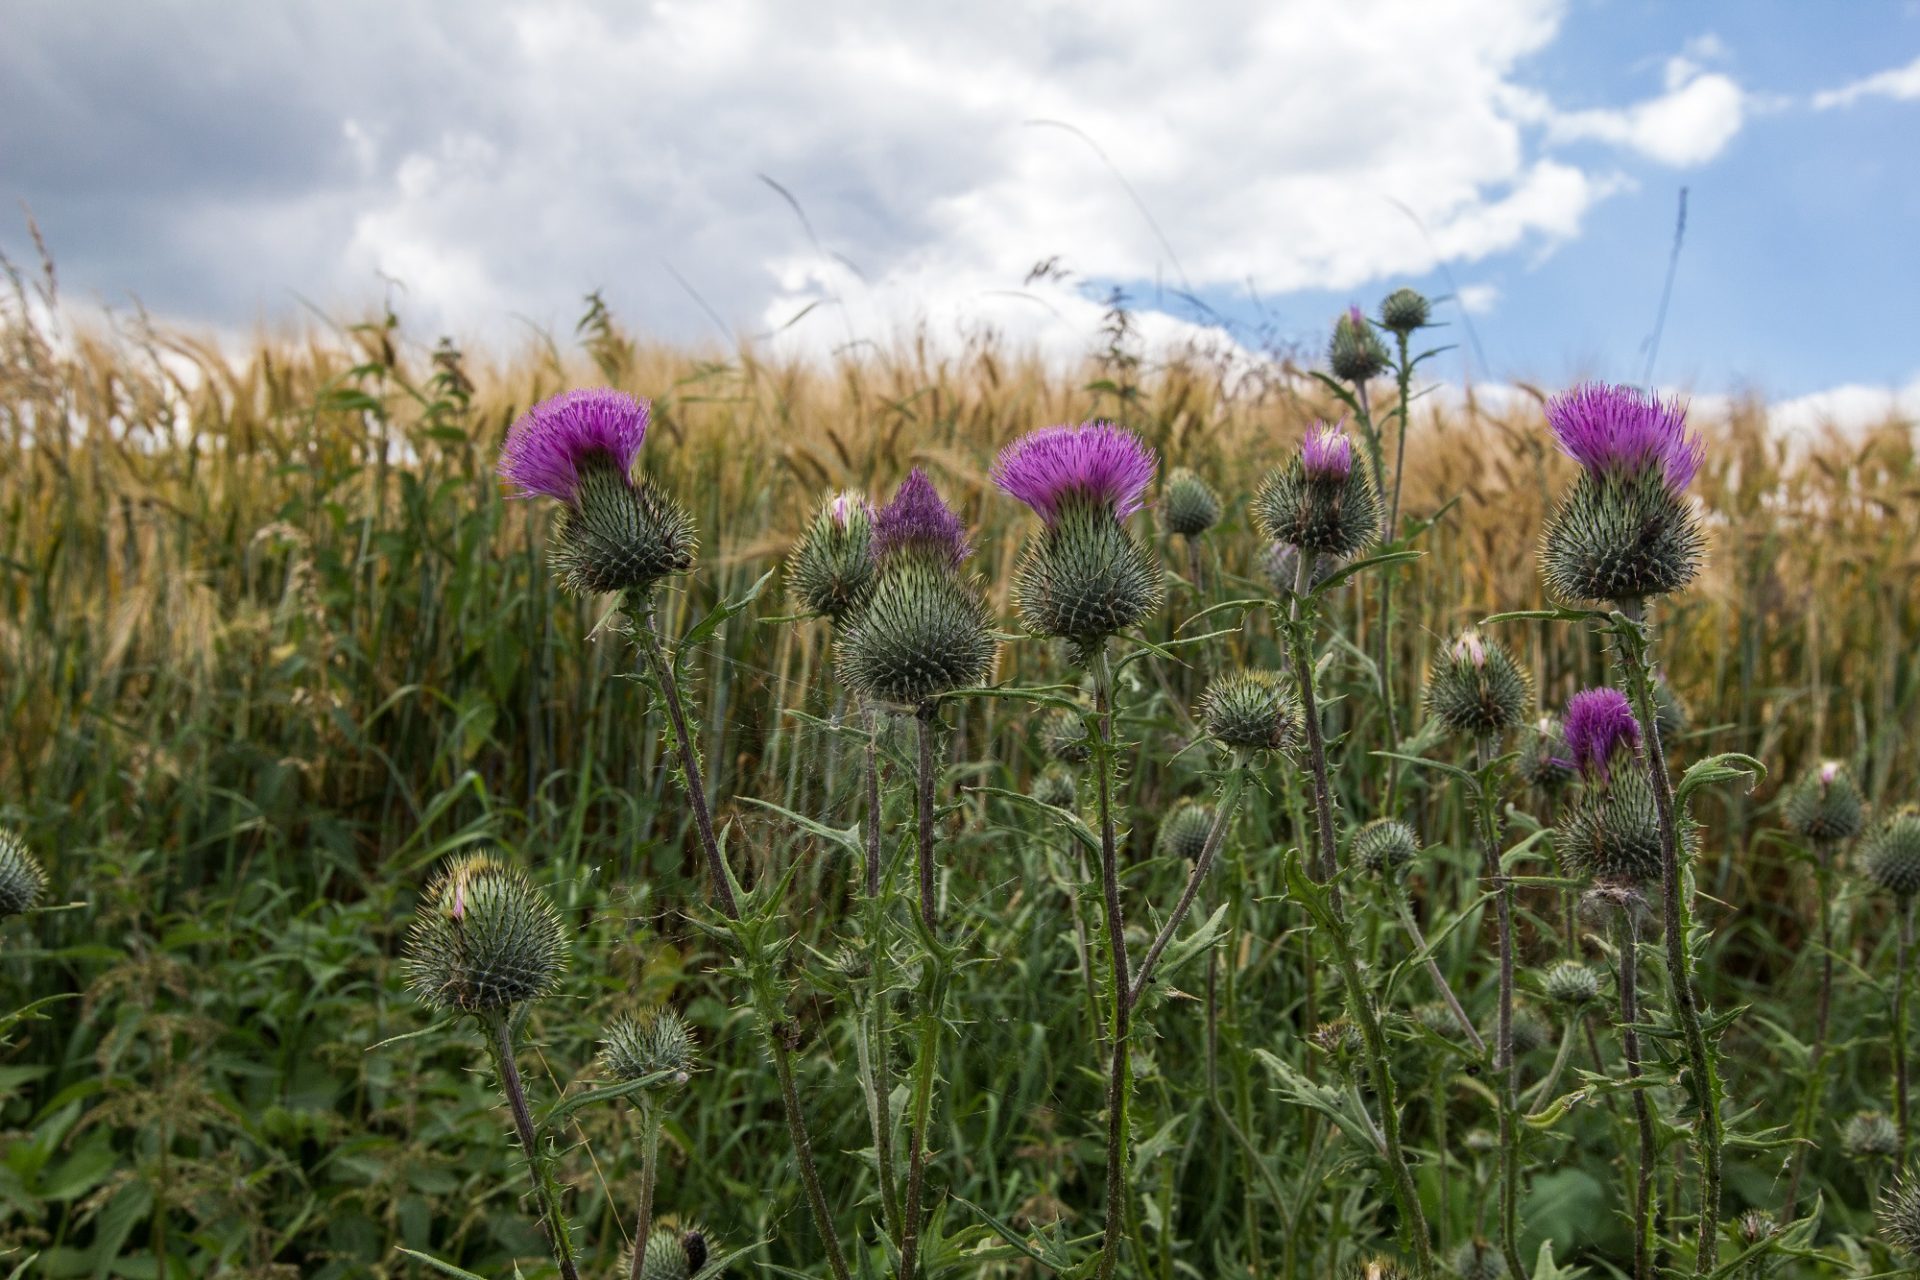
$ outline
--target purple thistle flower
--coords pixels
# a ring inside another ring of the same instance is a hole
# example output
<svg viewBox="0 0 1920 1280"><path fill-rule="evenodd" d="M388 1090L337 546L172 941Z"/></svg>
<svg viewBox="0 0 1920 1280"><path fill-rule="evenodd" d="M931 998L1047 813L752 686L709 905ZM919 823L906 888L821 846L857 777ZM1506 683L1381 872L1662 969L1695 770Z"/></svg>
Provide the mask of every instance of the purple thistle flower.
<svg viewBox="0 0 1920 1280"><path fill-rule="evenodd" d="M831 518L837 527L843 530L847 528L851 518L856 511L864 510L870 520L874 513L870 504L863 495L850 491L840 491L831 501L828 508Z"/></svg>
<svg viewBox="0 0 1920 1280"><path fill-rule="evenodd" d="M1676 494L1687 487L1704 459L1705 443L1687 430L1685 407L1676 400L1664 400L1629 386L1589 382L1548 399L1545 414L1562 450L1591 472L1603 474L1632 473L1650 466L1660 467L1667 490Z"/></svg>
<svg viewBox="0 0 1920 1280"><path fill-rule="evenodd" d="M549 496L571 504L577 503L583 466L598 462L615 468L623 479L628 476L641 448L649 424L650 402L604 387L568 391L536 404L512 424L498 464L498 474L512 486L517 497Z"/></svg>
<svg viewBox="0 0 1920 1280"><path fill-rule="evenodd" d="M1361 308L1358 304L1350 304L1348 311L1348 320L1355 330L1364 332L1368 323Z"/></svg>
<svg viewBox="0 0 1920 1280"><path fill-rule="evenodd" d="M921 549L957 568L972 551L962 521L943 501L932 483L920 468L914 468L898 488L893 500L878 510L873 519L873 547L876 558L883 560L902 550Z"/></svg>
<svg viewBox="0 0 1920 1280"><path fill-rule="evenodd" d="M1345 480L1352 470L1351 440L1344 434L1344 421L1339 424L1316 423L1308 432L1301 449L1301 459L1304 470L1311 477Z"/></svg>
<svg viewBox="0 0 1920 1280"><path fill-rule="evenodd" d="M999 455L990 473L995 484L1006 493L1029 506L1051 526L1069 499L1076 497L1111 509L1116 520L1123 521L1143 507L1143 495L1151 484L1157 468L1157 455L1132 432L1108 421L1098 420L1075 426L1065 425L1040 428L1010 443Z"/></svg>
<svg viewBox="0 0 1920 1280"><path fill-rule="evenodd" d="M1641 741L1640 727L1626 695L1613 687L1600 687L1577 692L1568 702L1561 735L1572 759L1560 763L1577 770L1589 781L1607 782L1615 755L1623 748L1637 752Z"/></svg>

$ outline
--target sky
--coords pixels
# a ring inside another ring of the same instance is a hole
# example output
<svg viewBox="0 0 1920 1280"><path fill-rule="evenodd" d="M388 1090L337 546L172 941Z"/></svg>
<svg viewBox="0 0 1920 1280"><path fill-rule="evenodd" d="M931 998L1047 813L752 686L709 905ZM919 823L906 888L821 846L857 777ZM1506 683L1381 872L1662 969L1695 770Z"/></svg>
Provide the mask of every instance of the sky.
<svg viewBox="0 0 1920 1280"><path fill-rule="evenodd" d="M1317 351L1334 313L1408 283L1441 298L1448 377L1489 381L1644 380L1683 189L1688 211L1652 381L1702 395L1756 393L1811 413L1894 404L1920 416L1920 356L1912 319L1920 285L1920 2L1804 3L1775 0L1289 0L935 5L711 0L642 4L485 0L464 3L10 0L0 65L0 251L30 261L25 207L55 253L65 297L240 334L318 309L351 317L390 298L411 329L506 347L537 326L565 336L594 288L628 325L672 340L752 340L803 353L896 339L916 328L955 343L987 330L1068 358L1092 348L1107 298L1122 291L1151 343L1199 340Z"/></svg>

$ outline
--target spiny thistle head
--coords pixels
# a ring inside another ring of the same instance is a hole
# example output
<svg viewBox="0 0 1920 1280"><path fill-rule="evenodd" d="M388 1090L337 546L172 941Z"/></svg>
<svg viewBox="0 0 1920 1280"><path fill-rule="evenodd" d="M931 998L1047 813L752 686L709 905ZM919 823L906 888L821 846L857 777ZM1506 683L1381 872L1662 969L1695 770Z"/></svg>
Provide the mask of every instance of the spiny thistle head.
<svg viewBox="0 0 1920 1280"><path fill-rule="evenodd" d="M1629 387L1589 384L1549 399L1546 416L1562 449L1583 465L1582 474L1548 519L1542 550L1542 571L1552 592L1565 600L1633 601L1678 590L1690 583L1698 569L1704 539L1684 493L1705 455L1700 439L1687 431L1684 408Z"/></svg>
<svg viewBox="0 0 1920 1280"><path fill-rule="evenodd" d="M1188 538L1198 537L1214 527L1221 518L1222 504L1214 490L1193 471L1185 467L1177 467L1170 473L1163 488L1161 514L1164 527L1170 532Z"/></svg>
<svg viewBox="0 0 1920 1280"><path fill-rule="evenodd" d="M679 1226L670 1218L664 1218L655 1223L649 1234L640 1272L640 1280L691 1280L707 1265L710 1252L708 1233L697 1224ZM623 1258L619 1274L631 1275L631 1248Z"/></svg>
<svg viewBox="0 0 1920 1280"><path fill-rule="evenodd" d="M564 925L549 899L521 872L484 853L458 857L426 888L405 945L404 968L409 985L423 1002L443 1010L490 1014L551 994L566 966L567 941Z"/></svg>
<svg viewBox="0 0 1920 1280"><path fill-rule="evenodd" d="M1031 797L1040 802L1060 808L1073 808L1078 796L1078 787L1074 776L1065 766L1058 763L1051 763L1036 774L1030 788Z"/></svg>
<svg viewBox="0 0 1920 1280"><path fill-rule="evenodd" d="M696 1066L696 1052L689 1029L679 1015L668 1008L633 1016L623 1015L607 1028L600 1056L602 1070L612 1083L628 1083L657 1078L656 1090L685 1084Z"/></svg>
<svg viewBox="0 0 1920 1280"><path fill-rule="evenodd" d="M1156 850L1161 856L1177 861L1190 862L1199 860L1210 834L1215 816L1214 806L1201 802L1186 801L1177 806L1162 823L1156 841Z"/></svg>
<svg viewBox="0 0 1920 1280"><path fill-rule="evenodd" d="M1425 296L1410 287L1401 287L1388 295L1381 304L1381 325L1389 331L1404 337L1419 329L1427 327L1431 320L1431 304Z"/></svg>
<svg viewBox="0 0 1920 1280"><path fill-rule="evenodd" d="M1260 752L1290 752L1298 745L1302 731L1299 703L1290 685L1276 673L1267 671L1240 669L1215 677L1204 692L1199 704L1200 718L1207 734L1227 749Z"/></svg>
<svg viewBox="0 0 1920 1280"><path fill-rule="evenodd" d="M1832 843L1851 839L1863 829L1865 817L1865 800L1842 762L1828 760L1794 784L1785 796L1784 815L1788 829L1798 836L1816 843Z"/></svg>
<svg viewBox="0 0 1920 1280"><path fill-rule="evenodd" d="M1354 834L1351 843L1351 854L1354 861L1371 873L1396 882L1404 872L1419 856L1421 849L1417 835L1407 823L1391 818L1380 818L1367 823Z"/></svg>
<svg viewBox="0 0 1920 1280"><path fill-rule="evenodd" d="M1051 759L1069 764L1085 763L1091 757L1091 744L1087 734L1084 718L1078 713L1062 708L1055 708L1046 712L1040 721L1038 733L1042 747Z"/></svg>
<svg viewBox="0 0 1920 1280"><path fill-rule="evenodd" d="M1521 724L1530 700L1529 681L1502 646L1469 628L1443 647L1434 661L1426 692L1429 712L1451 731L1478 737L1497 736Z"/></svg>
<svg viewBox="0 0 1920 1280"><path fill-rule="evenodd" d="M44 869L19 835L10 829L0 828L0 917L27 913L39 904L45 892L47 879Z"/></svg>
<svg viewBox="0 0 1920 1280"><path fill-rule="evenodd" d="M1629 701L1620 690L1605 686L1577 692L1568 702L1563 727L1563 734L1567 749L1566 763L1588 782L1604 785L1610 781L1615 766L1622 758L1637 755L1641 742L1640 726Z"/></svg>
<svg viewBox="0 0 1920 1280"><path fill-rule="evenodd" d="M852 617L842 632L835 659L837 673L854 691L881 702L918 708L955 689L979 684L989 674L996 652L989 609L976 584L955 573L948 561L933 561L919 555L899 555L884 562L868 600Z"/></svg>
<svg viewBox="0 0 1920 1280"><path fill-rule="evenodd" d="M1543 715L1523 737L1515 769L1516 774L1521 781L1549 795L1557 793L1573 776L1569 753L1559 719Z"/></svg>
<svg viewBox="0 0 1920 1280"><path fill-rule="evenodd" d="M873 516L872 543L874 557L884 563L910 558L917 558L950 571L957 569L971 553L971 546L960 517L948 507L922 469L915 467L897 489L894 498Z"/></svg>
<svg viewBox="0 0 1920 1280"><path fill-rule="evenodd" d="M1885 1114L1876 1110L1862 1110L1849 1118L1842 1130L1842 1148L1845 1154L1856 1159L1894 1159L1900 1152L1900 1141L1897 1126Z"/></svg>
<svg viewBox="0 0 1920 1280"><path fill-rule="evenodd" d="M810 615L838 621L866 601L877 572L873 548L873 509L863 496L844 491L824 502L807 530L790 555L786 571L791 593L800 607Z"/></svg>
<svg viewBox="0 0 1920 1280"><path fill-rule="evenodd" d="M1877 886L1903 900L1920 890L1920 811L1904 808L1888 818L1868 836L1861 852L1861 862L1866 874Z"/></svg>
<svg viewBox="0 0 1920 1280"><path fill-rule="evenodd" d="M1377 537L1381 516L1379 502L1363 467L1355 466L1351 442L1341 426L1322 423L1310 428L1300 454L1267 476L1254 500L1253 515L1262 534L1270 540L1322 555L1347 558L1369 544Z"/></svg>
<svg viewBox="0 0 1920 1280"><path fill-rule="evenodd" d="M1364 1047L1364 1038L1356 1024L1344 1015L1328 1021L1320 1023L1311 1032L1309 1039L1315 1048L1336 1062L1348 1062L1359 1056Z"/></svg>
<svg viewBox="0 0 1920 1280"><path fill-rule="evenodd" d="M1506 1263L1498 1247L1485 1238L1477 1236L1464 1242L1455 1249L1451 1259L1452 1268L1461 1280L1503 1280L1507 1273Z"/></svg>
<svg viewBox="0 0 1920 1280"><path fill-rule="evenodd" d="M553 560L566 589L579 593L646 592L661 578L691 568L698 543L690 515L650 479L630 474L647 431L649 403L606 388L569 391L537 404L513 424L502 452L498 471L520 497L548 496L562 501L564 510L556 527Z"/></svg>
<svg viewBox="0 0 1920 1280"><path fill-rule="evenodd" d="M1389 365L1388 353L1359 306L1352 306L1337 318L1329 343L1328 354L1329 364L1335 377L1343 381L1360 384L1380 375Z"/></svg>
<svg viewBox="0 0 1920 1280"><path fill-rule="evenodd" d="M1548 1001L1578 1009L1597 1000L1599 995L1599 979L1594 970L1585 964L1571 960L1562 960L1547 969L1541 979L1541 988Z"/></svg>
<svg viewBox="0 0 1920 1280"><path fill-rule="evenodd" d="M1778 1224L1772 1214L1764 1210L1755 1208L1745 1211L1737 1221L1737 1229L1743 1243L1749 1246L1757 1244L1778 1232Z"/></svg>
<svg viewBox="0 0 1920 1280"><path fill-rule="evenodd" d="M1014 441L1001 452L993 467L993 481L1005 492L1030 506L1044 520L1043 530L1026 547L1016 572L1015 595L1025 623L1033 633L1070 640L1082 654L1092 650L1108 637L1137 623L1158 607L1163 595L1163 575L1152 553L1124 527L1124 521L1140 508L1156 467L1155 455L1136 435L1107 421L1043 428Z"/></svg>
<svg viewBox="0 0 1920 1280"><path fill-rule="evenodd" d="M1261 571L1276 594L1283 599L1294 595L1298 582L1300 551L1292 545L1281 541L1270 543L1261 560ZM1312 566L1309 588L1322 582L1340 567L1341 558L1318 553Z"/></svg>
<svg viewBox="0 0 1920 1280"><path fill-rule="evenodd" d="M1643 769L1620 769L1608 784L1590 788L1561 825L1557 847L1572 869L1590 879L1607 884L1637 887L1657 882L1661 876L1662 850L1659 816L1649 780Z"/></svg>
<svg viewBox="0 0 1920 1280"><path fill-rule="evenodd" d="M1350 1280L1408 1280L1408 1273L1398 1262L1383 1255L1361 1259L1353 1265L1350 1274Z"/></svg>
<svg viewBox="0 0 1920 1280"><path fill-rule="evenodd" d="M1881 1235L1895 1248L1912 1257L1920 1257L1920 1179L1906 1174L1881 1200L1878 1212Z"/></svg>

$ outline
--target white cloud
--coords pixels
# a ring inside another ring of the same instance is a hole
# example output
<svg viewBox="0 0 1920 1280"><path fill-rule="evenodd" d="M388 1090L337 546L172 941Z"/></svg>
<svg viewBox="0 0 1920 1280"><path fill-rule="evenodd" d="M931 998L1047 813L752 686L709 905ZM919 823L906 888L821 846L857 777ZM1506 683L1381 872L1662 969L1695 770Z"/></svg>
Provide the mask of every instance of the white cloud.
<svg viewBox="0 0 1920 1280"><path fill-rule="evenodd" d="M1885 98L1902 101L1920 100L1920 57L1905 66L1885 71L1869 76L1837 89L1816 94L1813 99L1814 108L1822 110L1848 106L1864 98Z"/></svg>
<svg viewBox="0 0 1920 1280"><path fill-rule="evenodd" d="M1500 291L1496 285L1484 283L1462 285L1457 291L1456 298L1462 309L1470 314L1479 315L1491 312L1497 304L1500 296Z"/></svg>
<svg viewBox="0 0 1920 1280"><path fill-rule="evenodd" d="M1749 109L1749 97L1738 83L1723 73L1705 71L1691 57L1670 58L1666 68L1666 91L1658 97L1622 109L1596 109L1551 114L1547 119L1549 136L1556 141L1591 139L1625 147L1671 167L1692 167L1714 159L1741 129Z"/></svg>
<svg viewBox="0 0 1920 1280"><path fill-rule="evenodd" d="M1877 387L1861 384L1846 384L1769 405L1768 419L1777 431L1790 436L1811 436L1828 429L1851 433L1896 419L1920 423L1920 375L1901 388Z"/></svg>

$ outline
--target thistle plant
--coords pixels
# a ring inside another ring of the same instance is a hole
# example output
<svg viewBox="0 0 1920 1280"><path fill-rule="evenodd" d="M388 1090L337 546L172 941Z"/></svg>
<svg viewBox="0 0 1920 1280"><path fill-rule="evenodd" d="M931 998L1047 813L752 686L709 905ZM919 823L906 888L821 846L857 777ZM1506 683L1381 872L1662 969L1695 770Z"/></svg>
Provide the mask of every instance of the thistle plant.
<svg viewBox="0 0 1920 1280"><path fill-rule="evenodd" d="M1177 467L1170 472L1163 487L1160 514L1162 524L1169 533L1180 537L1186 545L1190 586L1196 594L1203 589L1202 538L1220 522L1222 505L1218 494L1196 472L1184 467Z"/></svg>
<svg viewBox="0 0 1920 1280"><path fill-rule="evenodd" d="M1668 987L1700 1116L1692 1131L1699 1172L1695 1272L1707 1276L1717 1268L1722 1180L1722 1086L1700 1010L1694 970L1691 867L1683 864L1685 815L1680 814L1662 743L1648 602L1688 586L1698 571L1704 540L1685 492L1704 458L1704 443L1688 429L1684 407L1628 387L1590 383L1548 399L1547 420L1561 449L1581 465L1581 474L1548 518L1541 555L1543 575L1550 590L1565 601L1608 601L1614 608L1605 625L1628 685L1644 744L1644 763L1657 821Z"/></svg>
<svg viewBox="0 0 1920 1280"><path fill-rule="evenodd" d="M545 1142L535 1123L517 1061L514 1039L525 1006L553 993L567 965L566 930L550 901L524 874L483 852L455 858L425 890L406 942L403 966L409 986L423 1003L445 1013L472 1016L484 1031L489 1054L531 1170L542 1224L564 1280L578 1280L574 1243L551 1169Z"/></svg>
<svg viewBox="0 0 1920 1280"><path fill-rule="evenodd" d="M17 833L7 828L0 828L0 918L28 913L40 905L46 890L47 876L40 862Z"/></svg>
<svg viewBox="0 0 1920 1280"><path fill-rule="evenodd" d="M1477 769L1473 777L1473 796L1483 849L1483 872L1495 897L1498 935L1498 1009L1493 1065L1496 1077L1502 1174L1499 1243L1506 1264L1517 1276L1525 1270L1518 1251L1519 1140L1518 1070L1514 1044L1515 894L1512 879L1502 862L1498 768L1503 738L1521 724L1532 695L1526 678L1502 646L1469 628L1444 647L1436 658L1427 685L1428 713L1448 731L1469 738L1475 746Z"/></svg>
<svg viewBox="0 0 1920 1280"><path fill-rule="evenodd" d="M836 1280L849 1280L850 1274L813 1157L811 1141L794 1076L783 980L776 970L786 943L775 894L764 895L750 916L741 909L734 879L715 834L696 743L690 732L679 685L678 660L659 631L652 599L661 580L692 568L697 541L691 517L651 479L632 474L650 425L651 404L609 389L573 390L538 404L513 424L503 448L498 471L518 497L548 497L561 503L552 556L564 587L581 594L618 594L645 657L649 682L665 706L669 737L723 923L717 933L733 946L748 980L762 1032L779 1081L790 1140L814 1221Z"/></svg>
<svg viewBox="0 0 1920 1280"><path fill-rule="evenodd" d="M653 1274L672 1274L667 1266L676 1250L684 1256L686 1249L682 1239L662 1235L665 1247L653 1247L653 1214L660 1133L667 1099L688 1082L696 1064L691 1034L676 1013L668 1009L619 1018L606 1032L600 1060L603 1074L614 1084L630 1088L629 1096L639 1113L642 1127L641 1186L629 1263L629 1280L650 1280Z"/></svg>
<svg viewBox="0 0 1920 1280"><path fill-rule="evenodd" d="M1105 926L1109 956L1109 1074L1104 1228L1096 1273L1104 1280L1115 1273L1124 1226L1131 1095L1131 1011L1138 994L1131 980L1120 886L1113 798L1115 760L1113 668L1107 651L1110 637L1143 621L1162 601L1164 579L1152 553L1126 527L1126 520L1140 509L1157 467L1157 457L1132 433L1107 421L1041 428L1015 440L997 458L991 474L996 486L1040 515L1044 526L1022 552L1014 592L1026 628L1036 635L1065 641L1093 677L1094 703L1087 725L1094 766Z"/></svg>
<svg viewBox="0 0 1920 1280"><path fill-rule="evenodd" d="M1823 1090L1831 1013L1834 963L1833 915L1833 875L1837 851L1861 832L1865 821L1865 801L1842 762L1828 760L1788 789L1783 810L1787 829L1811 848L1814 864L1819 931L1820 963L1814 1030L1797 1135L1808 1142ZM1799 1189L1807 1162L1805 1157L1795 1160L1781 1216L1790 1223L1796 1215Z"/></svg>
<svg viewBox="0 0 1920 1280"><path fill-rule="evenodd" d="M1468 1039L1476 1055L1486 1056L1486 1044L1436 961L1415 916L1403 883L1407 870L1416 863L1422 851L1418 836L1408 824L1393 818L1378 818L1364 825L1351 837L1349 861L1381 881L1391 906L1418 955L1423 956L1428 975L1458 1030Z"/></svg>
<svg viewBox="0 0 1920 1280"><path fill-rule="evenodd" d="M1859 853L1864 874L1878 888L1894 898L1897 926L1891 1036L1894 1068L1893 1093L1900 1159L1904 1160L1911 1147L1907 1034L1909 972L1914 941L1915 894L1920 891L1920 812L1905 809L1890 816L1866 838Z"/></svg>

